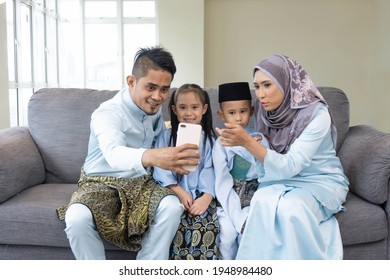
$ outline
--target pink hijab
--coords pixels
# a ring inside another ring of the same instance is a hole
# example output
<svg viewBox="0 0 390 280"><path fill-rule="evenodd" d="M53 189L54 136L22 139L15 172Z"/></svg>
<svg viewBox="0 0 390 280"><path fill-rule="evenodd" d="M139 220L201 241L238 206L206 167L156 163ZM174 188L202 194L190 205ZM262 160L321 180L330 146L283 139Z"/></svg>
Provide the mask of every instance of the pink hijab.
<svg viewBox="0 0 390 280"><path fill-rule="evenodd" d="M286 56L280 55L271 55L260 62L256 66L253 73L259 70L265 74L274 81L284 95L284 100L278 109L269 112L265 111L263 107L259 105L258 98L255 103L256 129L264 134L269 141L271 149L279 153L285 154L289 149L291 145L299 136L309 123L320 106L328 106L326 102L315 85L302 67L295 61ZM336 145L336 131L332 121L332 134L334 146Z"/></svg>

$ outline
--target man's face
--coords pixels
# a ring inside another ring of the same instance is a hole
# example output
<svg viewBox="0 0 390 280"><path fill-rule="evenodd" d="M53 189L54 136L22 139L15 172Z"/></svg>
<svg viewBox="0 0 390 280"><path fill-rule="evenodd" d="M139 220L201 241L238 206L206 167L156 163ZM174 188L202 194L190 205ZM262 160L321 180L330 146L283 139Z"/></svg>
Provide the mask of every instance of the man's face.
<svg viewBox="0 0 390 280"><path fill-rule="evenodd" d="M165 100L169 97L170 93L169 89L172 81L172 75L168 71L160 70L149 70L147 75L137 80L133 75L127 76L127 83L129 87L130 94L133 101L136 105L148 115L152 115L156 114L162 105Z"/></svg>

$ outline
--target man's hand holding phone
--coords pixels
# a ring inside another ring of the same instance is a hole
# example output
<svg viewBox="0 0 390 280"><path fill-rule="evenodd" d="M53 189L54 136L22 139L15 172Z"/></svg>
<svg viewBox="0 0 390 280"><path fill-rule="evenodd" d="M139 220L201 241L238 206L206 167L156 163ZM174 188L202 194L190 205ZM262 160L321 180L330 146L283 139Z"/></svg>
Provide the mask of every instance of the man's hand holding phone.
<svg viewBox="0 0 390 280"><path fill-rule="evenodd" d="M173 171L186 176L190 171L195 170L199 164L199 160L200 156L198 152L201 133L201 126L193 124L185 124L182 127L179 123L179 128L176 147L155 148L144 151L142 159L142 163L145 168L147 167L154 166Z"/></svg>
<svg viewBox="0 0 390 280"><path fill-rule="evenodd" d="M179 123L177 135L176 147L178 147L184 144L193 144L198 146L198 148L196 149L190 149L189 151L195 152L199 153L198 152L200 142L202 129L201 125L188 123ZM197 166L193 165L185 165L184 164L183 169L191 172L196 170ZM195 158L187 158L190 159L197 159Z"/></svg>
<svg viewBox="0 0 390 280"><path fill-rule="evenodd" d="M169 147L149 149L144 151L142 158L142 163L145 168L151 166L160 167L160 168L173 171L183 175L187 175L190 171L183 169L183 166L192 166L196 167L199 163L198 158L199 160L200 156L198 152L193 152L199 149L198 145L190 144L186 144L176 147Z"/></svg>

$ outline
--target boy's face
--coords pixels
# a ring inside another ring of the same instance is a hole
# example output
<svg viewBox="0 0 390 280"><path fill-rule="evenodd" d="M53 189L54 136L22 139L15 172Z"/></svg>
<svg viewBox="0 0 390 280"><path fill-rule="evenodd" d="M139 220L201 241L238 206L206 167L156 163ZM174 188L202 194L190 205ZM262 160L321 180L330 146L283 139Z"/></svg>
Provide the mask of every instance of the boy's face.
<svg viewBox="0 0 390 280"><path fill-rule="evenodd" d="M162 105L164 101L166 101L170 95L170 91L169 91L172 80L172 75L168 71L160 70L149 70L147 75L138 79L131 75L127 77L127 83L129 87L130 94L133 101L136 105L148 115L152 115L156 114Z"/></svg>
<svg viewBox="0 0 390 280"><path fill-rule="evenodd" d="M243 127L247 126L251 117L253 113L253 108L250 100L238 100L236 101L225 101L220 104L220 110L217 111L218 115L224 123L232 123L241 125Z"/></svg>

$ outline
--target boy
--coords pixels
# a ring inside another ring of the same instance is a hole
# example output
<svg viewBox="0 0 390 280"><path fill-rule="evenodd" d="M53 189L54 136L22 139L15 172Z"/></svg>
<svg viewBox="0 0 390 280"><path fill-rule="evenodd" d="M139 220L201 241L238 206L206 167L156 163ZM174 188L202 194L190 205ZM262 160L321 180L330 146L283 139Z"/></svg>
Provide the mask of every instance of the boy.
<svg viewBox="0 0 390 280"><path fill-rule="evenodd" d="M221 206L217 208L218 219L221 226L219 250L221 254L222 259L234 259L238 248L239 239L244 227L246 219L248 214L250 201L258 185L258 179L263 173L262 165L243 147L239 146L224 147L220 142L225 140L219 136L213 148L213 163L215 171L215 186L216 197ZM248 82L236 82L234 83L221 84L219 87L219 97L220 109L217 113L224 123L235 123L240 125L250 134L258 139L264 144L268 146L265 140L260 133L254 133L250 128L248 124L253 113L253 107L251 103L252 98Z"/></svg>

